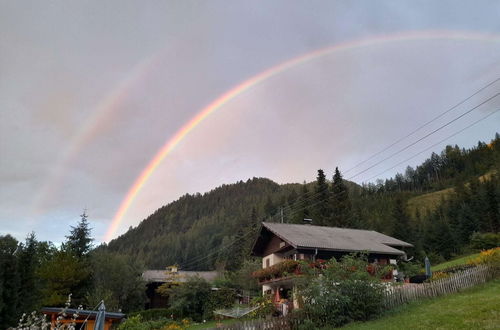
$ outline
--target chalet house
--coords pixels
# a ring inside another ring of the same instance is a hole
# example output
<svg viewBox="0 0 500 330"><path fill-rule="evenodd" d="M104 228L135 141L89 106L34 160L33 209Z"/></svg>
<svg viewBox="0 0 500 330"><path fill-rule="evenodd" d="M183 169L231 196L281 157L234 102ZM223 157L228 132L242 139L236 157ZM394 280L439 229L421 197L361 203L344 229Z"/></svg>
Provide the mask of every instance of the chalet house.
<svg viewBox="0 0 500 330"><path fill-rule="evenodd" d="M168 298L157 293L156 289L164 283L169 283L174 276L176 282L185 282L192 277L199 277L211 282L218 276L218 271L181 271L174 267L169 268L171 269L163 270L147 270L142 274L142 278L146 283L146 293L148 300L145 307L146 309L157 308L164 308L168 307Z"/></svg>
<svg viewBox="0 0 500 330"><path fill-rule="evenodd" d="M369 262L381 264L395 264L398 258L406 258L405 248L414 247L411 244L374 231L309 225L274 223L262 223L259 235L251 251L254 256L262 257L262 269L268 268L287 259L298 260L308 260L315 261L320 259L325 260L333 258L339 260L343 256L355 252L363 252L368 253ZM293 284L290 278L274 278L260 281L262 286L263 293L270 293L278 297L292 299Z"/></svg>

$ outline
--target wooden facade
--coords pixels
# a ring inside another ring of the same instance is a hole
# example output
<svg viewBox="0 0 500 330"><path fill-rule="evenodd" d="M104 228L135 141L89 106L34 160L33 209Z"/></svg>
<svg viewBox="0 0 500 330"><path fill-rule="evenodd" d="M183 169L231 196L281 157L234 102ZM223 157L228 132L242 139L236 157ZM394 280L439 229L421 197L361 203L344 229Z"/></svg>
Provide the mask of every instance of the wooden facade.
<svg viewBox="0 0 500 330"><path fill-rule="evenodd" d="M59 322L61 323L59 324L68 325L75 322L77 330L93 330L95 325L95 320L98 312L94 311L71 309L66 309L65 312L68 316ZM122 313L106 312L105 317L104 330L110 330L114 326L118 325L126 315ZM45 307L40 311L44 314L48 316L51 322L51 329L54 329L56 327L57 319L62 312L64 308L52 307ZM73 322L73 315L78 313L78 317Z"/></svg>

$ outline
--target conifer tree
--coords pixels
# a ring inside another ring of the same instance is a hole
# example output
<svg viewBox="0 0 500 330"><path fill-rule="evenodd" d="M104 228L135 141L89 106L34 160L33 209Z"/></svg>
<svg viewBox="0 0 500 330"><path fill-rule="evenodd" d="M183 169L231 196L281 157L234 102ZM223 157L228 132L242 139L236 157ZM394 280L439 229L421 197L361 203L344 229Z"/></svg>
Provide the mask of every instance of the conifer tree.
<svg viewBox="0 0 500 330"><path fill-rule="evenodd" d="M351 203L348 190L344 182L341 174L337 166L333 177L331 205L332 205L332 219L331 223L333 226L344 227L350 227L351 207Z"/></svg>
<svg viewBox="0 0 500 330"><path fill-rule="evenodd" d="M330 205L330 192L326 177L323 170L319 169L317 172L317 178L315 188L315 198L312 202L314 206L313 207L313 215L312 213L313 220L313 224L322 225L328 225L331 212Z"/></svg>
<svg viewBox="0 0 500 330"><path fill-rule="evenodd" d="M76 255L78 258L82 258L88 254L92 248L93 239L91 236L91 228L89 227L88 216L85 209L81 217L80 221L76 227L71 226L70 235L66 236L67 240L65 244L65 248Z"/></svg>
<svg viewBox="0 0 500 330"><path fill-rule="evenodd" d="M35 310L39 301L39 283L36 272L38 268L40 260L40 256L38 254L38 243L34 231L27 236L25 243L19 245L18 257L19 287L19 296L23 298L19 300L18 310L22 312L27 312Z"/></svg>

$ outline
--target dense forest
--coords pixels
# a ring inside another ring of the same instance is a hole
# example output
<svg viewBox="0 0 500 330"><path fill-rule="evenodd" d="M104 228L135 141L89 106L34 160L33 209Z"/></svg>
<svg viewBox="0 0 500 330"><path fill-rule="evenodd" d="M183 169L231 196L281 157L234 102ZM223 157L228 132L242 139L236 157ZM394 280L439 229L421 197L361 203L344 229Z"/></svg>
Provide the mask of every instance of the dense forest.
<svg viewBox="0 0 500 330"><path fill-rule="evenodd" d="M122 253L143 260L147 267L160 269L171 264L178 264L184 269L220 269L233 270L239 268L244 259L250 258L250 248L254 240L260 221L283 221L289 223L301 223L304 218L312 218L313 224L377 230L415 244L414 256L430 255L435 262L464 252L471 247L471 239L477 239L481 233L499 232L499 195L500 137L497 133L490 143L479 142L474 148L462 149L457 146L448 146L439 154L434 153L420 165L415 168L407 167L405 173L398 173L394 177L361 186L343 179L340 171L336 168L330 180L323 170L318 170L316 182L279 185L268 179L258 178L222 186L204 194L187 195L159 209L137 226L102 248L117 253Z"/></svg>

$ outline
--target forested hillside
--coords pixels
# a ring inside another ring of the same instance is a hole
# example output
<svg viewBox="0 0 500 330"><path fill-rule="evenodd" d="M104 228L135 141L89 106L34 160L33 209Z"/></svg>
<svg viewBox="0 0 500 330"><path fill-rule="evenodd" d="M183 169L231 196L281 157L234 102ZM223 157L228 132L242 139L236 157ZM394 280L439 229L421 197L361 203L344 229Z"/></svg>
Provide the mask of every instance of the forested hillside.
<svg viewBox="0 0 500 330"><path fill-rule="evenodd" d="M449 258L485 242L481 233L498 233L500 226L499 195L500 137L498 133L490 143L479 142L474 148L462 149L457 146L448 146L439 154L434 153L417 168L408 167L405 172L387 180L360 186L342 179L341 173L337 168L330 179L323 170L318 170L316 182L280 185L264 178L256 178L243 182L222 186L204 194L186 195L178 200L160 208L136 227L101 248L138 258L144 261L149 268L162 268L171 264L178 264L185 269L238 269L244 259L250 258L249 251L260 221L284 221L290 223L301 223L303 218L312 218L315 224L376 230L413 243L416 247L412 253L419 258L425 254L437 261ZM439 197L428 198L432 193ZM446 194L441 193L445 188Z"/></svg>

